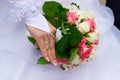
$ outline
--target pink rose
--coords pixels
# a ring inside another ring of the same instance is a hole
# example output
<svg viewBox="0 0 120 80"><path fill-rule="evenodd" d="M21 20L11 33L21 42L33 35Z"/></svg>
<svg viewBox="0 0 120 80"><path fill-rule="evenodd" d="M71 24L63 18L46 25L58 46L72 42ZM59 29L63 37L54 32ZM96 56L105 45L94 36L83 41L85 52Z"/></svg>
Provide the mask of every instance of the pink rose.
<svg viewBox="0 0 120 80"><path fill-rule="evenodd" d="M75 14L77 13L71 12L67 12L67 18L68 22L72 23L70 24L75 24L76 20L77 22L78 16Z"/></svg>
<svg viewBox="0 0 120 80"><path fill-rule="evenodd" d="M95 31L96 27L95 25L95 21L92 19L88 19L90 18L86 19L87 22L90 26L90 31Z"/></svg>
<svg viewBox="0 0 120 80"><path fill-rule="evenodd" d="M84 37L83 36L82 40L78 46L80 50L79 51L79 55L81 60L84 61L86 58L87 60L89 56L92 51L92 47L89 46L85 44L86 42L86 38Z"/></svg>
<svg viewBox="0 0 120 80"><path fill-rule="evenodd" d="M97 41L96 39L93 43L93 45L98 45L99 41L99 38Z"/></svg>
<svg viewBox="0 0 120 80"><path fill-rule="evenodd" d="M79 55L81 60L84 61L86 58L87 60L89 56L92 51L92 48L89 46L85 45L84 47L80 48Z"/></svg>
<svg viewBox="0 0 120 80"><path fill-rule="evenodd" d="M69 60L61 60L57 58L57 62L60 63L65 64L69 62Z"/></svg>
<svg viewBox="0 0 120 80"><path fill-rule="evenodd" d="M80 48L84 47L86 42L86 38L84 37L83 36L82 40L78 46Z"/></svg>

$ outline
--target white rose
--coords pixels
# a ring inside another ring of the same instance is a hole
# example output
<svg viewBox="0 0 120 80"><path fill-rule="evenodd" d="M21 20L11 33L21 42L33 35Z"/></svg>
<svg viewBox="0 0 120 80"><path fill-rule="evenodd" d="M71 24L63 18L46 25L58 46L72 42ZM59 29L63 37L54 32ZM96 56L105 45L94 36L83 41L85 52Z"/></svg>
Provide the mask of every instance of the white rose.
<svg viewBox="0 0 120 80"><path fill-rule="evenodd" d="M97 32L91 32L86 34L89 36L85 38L87 39L87 40L91 42L95 42L93 41L98 40L99 37Z"/></svg>
<svg viewBox="0 0 120 80"><path fill-rule="evenodd" d="M72 62L70 63L74 65L79 65L81 62L80 58L77 54L76 56Z"/></svg>
<svg viewBox="0 0 120 80"><path fill-rule="evenodd" d="M58 30L57 28L56 33L56 42L57 42L62 38L62 34L59 28Z"/></svg>
<svg viewBox="0 0 120 80"><path fill-rule="evenodd" d="M93 48L91 53L88 59L88 61L90 61L95 57L97 52L96 48Z"/></svg>
<svg viewBox="0 0 120 80"><path fill-rule="evenodd" d="M78 19L83 19L88 18L92 19L95 18L95 17L91 11L89 10L78 10L77 9L76 14L79 15Z"/></svg>
<svg viewBox="0 0 120 80"><path fill-rule="evenodd" d="M78 23L77 27L79 31L83 34L84 34L90 31L90 27L88 23L87 22L83 22L79 24Z"/></svg>
<svg viewBox="0 0 120 80"><path fill-rule="evenodd" d="M69 9L69 12L75 12L79 10L75 5L70 5L65 8Z"/></svg>
<svg viewBox="0 0 120 80"><path fill-rule="evenodd" d="M96 28L95 32L97 36L98 35L99 37L99 30Z"/></svg>

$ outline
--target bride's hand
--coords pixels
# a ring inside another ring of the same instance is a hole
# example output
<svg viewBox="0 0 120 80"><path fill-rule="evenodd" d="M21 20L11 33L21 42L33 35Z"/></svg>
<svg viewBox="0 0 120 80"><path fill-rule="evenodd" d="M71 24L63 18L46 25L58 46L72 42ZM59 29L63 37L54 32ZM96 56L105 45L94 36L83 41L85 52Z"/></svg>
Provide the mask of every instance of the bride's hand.
<svg viewBox="0 0 120 80"><path fill-rule="evenodd" d="M57 65L56 57L55 52L55 37L56 31L55 27L48 22L48 23L51 33L49 34L46 32L41 30L28 25L26 25L26 26L28 30L31 34L36 40L36 47L37 45L40 49L43 55L46 60L51 62L53 65Z"/></svg>

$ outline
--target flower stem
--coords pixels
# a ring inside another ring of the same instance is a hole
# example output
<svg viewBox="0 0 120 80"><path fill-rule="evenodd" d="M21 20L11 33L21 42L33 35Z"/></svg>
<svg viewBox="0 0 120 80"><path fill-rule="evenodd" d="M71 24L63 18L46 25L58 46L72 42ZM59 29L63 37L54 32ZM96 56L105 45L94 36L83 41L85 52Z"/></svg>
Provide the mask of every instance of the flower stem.
<svg viewBox="0 0 120 80"><path fill-rule="evenodd" d="M65 30L63 19L62 22L62 31L65 36L67 34L66 29Z"/></svg>

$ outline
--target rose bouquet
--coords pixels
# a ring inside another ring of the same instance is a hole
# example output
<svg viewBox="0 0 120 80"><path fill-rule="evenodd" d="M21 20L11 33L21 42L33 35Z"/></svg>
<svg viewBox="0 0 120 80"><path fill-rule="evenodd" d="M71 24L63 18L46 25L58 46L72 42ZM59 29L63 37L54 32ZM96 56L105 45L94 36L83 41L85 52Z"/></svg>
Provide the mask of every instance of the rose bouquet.
<svg viewBox="0 0 120 80"><path fill-rule="evenodd" d="M44 15L49 22L56 27L57 31L56 36L56 44L55 48L56 52L57 61L59 65L63 70L72 69L79 65L81 65L91 60L96 54L97 49L98 45L99 34L94 20L95 18L92 12L88 10L81 10L79 6L75 3L71 3L71 5L67 7L63 7L60 3L53 1L49 1L44 3L43 8ZM42 56L38 61L38 64L50 64L50 63L46 61ZM28 36L29 40L33 43L35 43L34 37Z"/></svg>

